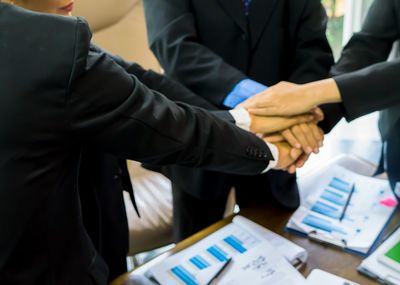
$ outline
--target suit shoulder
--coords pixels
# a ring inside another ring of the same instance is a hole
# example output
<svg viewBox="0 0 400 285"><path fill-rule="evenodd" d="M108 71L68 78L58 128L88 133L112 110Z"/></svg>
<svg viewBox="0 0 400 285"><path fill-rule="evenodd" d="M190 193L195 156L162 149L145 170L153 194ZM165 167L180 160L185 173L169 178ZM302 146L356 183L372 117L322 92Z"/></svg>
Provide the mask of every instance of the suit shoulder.
<svg viewBox="0 0 400 285"><path fill-rule="evenodd" d="M83 48L88 50L91 37L91 33L88 24L83 18L59 16L46 13L41 13L27 10L14 5L2 4L0 2L0 13L4 15L4 16L1 22L15 30L14 33L22 32L27 35L24 40L32 39L36 43L40 42L43 45L54 45L59 48L73 46L77 44Z"/></svg>

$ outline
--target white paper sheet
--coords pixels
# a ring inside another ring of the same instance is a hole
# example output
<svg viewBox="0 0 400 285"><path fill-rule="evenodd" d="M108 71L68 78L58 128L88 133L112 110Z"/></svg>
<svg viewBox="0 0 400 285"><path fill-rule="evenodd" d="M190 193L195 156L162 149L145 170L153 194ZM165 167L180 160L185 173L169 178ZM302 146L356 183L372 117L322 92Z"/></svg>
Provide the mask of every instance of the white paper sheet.
<svg viewBox="0 0 400 285"><path fill-rule="evenodd" d="M296 265L299 261L303 263L306 262L308 255L307 251L303 248L283 237L250 220L242 216L239 215L234 218L232 222L249 231L269 241L272 246L287 259L291 263Z"/></svg>
<svg viewBox="0 0 400 285"><path fill-rule="evenodd" d="M316 173L313 177L313 183L309 183L311 178L308 178L308 186L313 189L305 189L309 194L303 202L301 206L295 213L290 220L287 227L293 229L306 233L314 232L316 236L320 236L325 240L335 242L342 243L348 248L363 253L367 253L395 210L397 201L387 181L359 175L351 171L339 166L333 166L331 170L320 173ZM353 194L351 194L353 185L355 187ZM345 214L341 220L342 214L345 209ZM347 207L347 201L350 196L350 199Z"/></svg>
<svg viewBox="0 0 400 285"><path fill-rule="evenodd" d="M263 238L247 231L235 224L231 223L192 246L170 257L164 261L154 266L149 272L163 285L202 285L207 283L224 262L224 259L232 258L232 261L222 275L215 284L226 285L237 285L250 284L255 285L268 284L273 285L294 284L303 285L305 280L292 265Z"/></svg>

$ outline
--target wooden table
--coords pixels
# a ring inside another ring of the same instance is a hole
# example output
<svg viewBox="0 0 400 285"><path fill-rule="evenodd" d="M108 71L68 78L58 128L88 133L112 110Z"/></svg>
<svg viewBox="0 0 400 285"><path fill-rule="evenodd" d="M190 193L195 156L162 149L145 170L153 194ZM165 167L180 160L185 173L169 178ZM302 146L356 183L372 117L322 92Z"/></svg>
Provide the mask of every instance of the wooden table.
<svg viewBox="0 0 400 285"><path fill-rule="evenodd" d="M299 270L304 276L308 276L313 269L318 268L343 277L363 285L378 284L377 282L358 273L356 269L361 262L363 258L359 256L345 252L339 249L312 241L308 239L285 231L285 225L293 212L276 208L272 206L255 206L250 208L242 210L240 214L285 237L303 247L308 251L309 257L306 264ZM133 272L140 273L147 271L153 265L159 262L172 254L177 252L191 245L227 224L231 221L232 217L230 217L213 225L197 234L178 244L175 248L140 267ZM132 271L121 276L109 285L135 285L130 278ZM400 213L397 212L386 230L386 234L390 232L400 223Z"/></svg>

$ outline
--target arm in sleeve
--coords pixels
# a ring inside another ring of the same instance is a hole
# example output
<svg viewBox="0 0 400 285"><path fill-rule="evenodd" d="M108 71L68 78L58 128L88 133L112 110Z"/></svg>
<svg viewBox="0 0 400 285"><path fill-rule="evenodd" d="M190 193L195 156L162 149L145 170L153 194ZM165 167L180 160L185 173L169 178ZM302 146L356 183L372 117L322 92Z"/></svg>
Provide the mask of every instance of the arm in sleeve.
<svg viewBox="0 0 400 285"><path fill-rule="evenodd" d="M354 34L345 47L337 64L333 66L330 73L334 76L361 69L373 64L387 60L394 42L399 38L396 13L397 9L394 5L393 0L375 0L370 8L361 30L360 32Z"/></svg>
<svg viewBox="0 0 400 285"><path fill-rule="evenodd" d="M195 94L187 88L178 82L166 76L153 71L144 69L143 67L136 63L127 61L120 57L112 54L92 44L91 50L100 54L105 54L111 58L129 74L133 75L150 89L154 90L166 96L168 99L176 102L180 102L203 108L209 110L218 110L218 108L203 98Z"/></svg>
<svg viewBox="0 0 400 285"><path fill-rule="evenodd" d="M330 76L338 76L346 73L355 71L383 61L387 60L394 42L399 38L397 23L396 8L392 0L375 0L369 10L360 32L355 33L346 45L338 62L332 68L330 72ZM325 113L326 120L322 123L324 130L330 129L347 113L347 118L351 119L358 115L358 112L352 114L347 112L353 107L348 106L348 110L346 111L343 104L330 104L322 108ZM379 97L380 93L373 96ZM339 84L345 84L344 82Z"/></svg>
<svg viewBox="0 0 400 285"><path fill-rule="evenodd" d="M238 128L230 123L219 119L205 110L194 108L182 103L176 104L157 92L150 90L134 77L128 73L105 54L89 53L86 59L77 59L77 62L86 62L85 70L76 73L71 84L68 102L72 135L81 141L105 152L118 156L157 165L177 164L194 167L199 167L227 173L256 174L262 172L273 158L268 146L262 140L251 134Z"/></svg>
<svg viewBox="0 0 400 285"><path fill-rule="evenodd" d="M221 106L225 98L234 88L240 81L246 78L244 74L224 61L223 59L199 42L194 16L190 9L190 5L188 0L144 0L148 35L150 48L158 59L168 75L182 83L195 93L203 97L217 106Z"/></svg>
<svg viewBox="0 0 400 285"><path fill-rule="evenodd" d="M400 60L378 63L363 69L334 77L340 91L345 111L345 116L347 120L352 120L372 112L390 107L394 105L400 104L400 83L399 79L400 69Z"/></svg>

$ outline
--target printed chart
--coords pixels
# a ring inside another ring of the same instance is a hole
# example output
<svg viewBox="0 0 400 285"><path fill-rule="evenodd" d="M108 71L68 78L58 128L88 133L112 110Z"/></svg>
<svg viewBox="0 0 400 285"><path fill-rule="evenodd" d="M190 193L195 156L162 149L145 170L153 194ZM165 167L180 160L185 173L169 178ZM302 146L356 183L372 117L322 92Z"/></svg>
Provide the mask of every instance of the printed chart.
<svg viewBox="0 0 400 285"><path fill-rule="evenodd" d="M290 220L287 227L299 231L318 237L324 240L327 239L338 245L358 251L366 254L390 218L396 207L397 201L387 181L359 175L344 168L339 166L334 166L330 170L315 176L315 183L310 184L313 189L307 189L310 193L300 207L295 213Z"/></svg>

